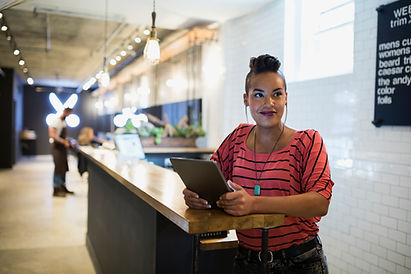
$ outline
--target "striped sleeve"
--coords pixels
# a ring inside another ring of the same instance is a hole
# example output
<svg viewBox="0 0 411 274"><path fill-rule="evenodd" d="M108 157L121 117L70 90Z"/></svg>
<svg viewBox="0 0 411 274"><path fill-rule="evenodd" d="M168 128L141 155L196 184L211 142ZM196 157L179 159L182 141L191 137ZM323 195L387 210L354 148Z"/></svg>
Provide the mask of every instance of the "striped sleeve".
<svg viewBox="0 0 411 274"><path fill-rule="evenodd" d="M304 192L316 191L323 196L328 200L330 200L332 193L332 188L334 183L331 179L327 153L324 144L323 140L318 132L314 130L305 130L305 135L304 142L306 147L303 164L303 168L302 185Z"/></svg>
<svg viewBox="0 0 411 274"><path fill-rule="evenodd" d="M225 139L211 157L210 159L216 162L219 166L226 180L232 180L232 174L234 161L234 154L239 152L236 149L236 144L238 150L238 145L236 142L239 137L244 137L244 130L250 126L247 124L241 124L231 132Z"/></svg>

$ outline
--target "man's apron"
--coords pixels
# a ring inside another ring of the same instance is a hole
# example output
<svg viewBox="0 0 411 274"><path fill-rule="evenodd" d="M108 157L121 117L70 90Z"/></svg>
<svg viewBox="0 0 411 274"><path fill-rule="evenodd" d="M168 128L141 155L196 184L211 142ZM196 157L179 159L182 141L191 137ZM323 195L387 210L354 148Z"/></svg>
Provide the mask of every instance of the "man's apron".
<svg viewBox="0 0 411 274"><path fill-rule="evenodd" d="M64 144L57 142L53 142L51 145L51 150L55 167L55 169L54 173L57 174L65 174L68 170L67 153L67 149ZM66 136L67 132L65 127L64 127L61 132L60 137L64 139L66 138Z"/></svg>

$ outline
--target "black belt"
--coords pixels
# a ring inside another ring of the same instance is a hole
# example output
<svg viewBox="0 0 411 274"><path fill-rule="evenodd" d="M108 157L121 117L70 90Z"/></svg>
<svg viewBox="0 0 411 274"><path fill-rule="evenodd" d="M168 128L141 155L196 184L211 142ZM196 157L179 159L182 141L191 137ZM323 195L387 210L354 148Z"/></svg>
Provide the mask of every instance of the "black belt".
<svg viewBox="0 0 411 274"><path fill-rule="evenodd" d="M288 248L276 251L269 251L267 256L268 262L272 262L273 259L278 259L295 257L304 253L320 245L321 247L321 242L319 239L318 235L317 235L303 243L298 245L294 245ZM261 261L261 251L257 251L246 248L240 245L238 249L240 253L246 255L250 261Z"/></svg>

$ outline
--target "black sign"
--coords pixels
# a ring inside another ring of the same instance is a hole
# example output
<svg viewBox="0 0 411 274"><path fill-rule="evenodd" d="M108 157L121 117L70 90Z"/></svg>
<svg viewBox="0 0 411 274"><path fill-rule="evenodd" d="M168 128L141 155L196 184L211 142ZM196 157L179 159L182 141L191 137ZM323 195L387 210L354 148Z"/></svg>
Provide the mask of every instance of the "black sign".
<svg viewBox="0 0 411 274"><path fill-rule="evenodd" d="M384 125L411 125L411 0L401 0L390 4L381 6L377 8L378 14L377 51L375 93L375 110L373 123L377 126Z"/></svg>

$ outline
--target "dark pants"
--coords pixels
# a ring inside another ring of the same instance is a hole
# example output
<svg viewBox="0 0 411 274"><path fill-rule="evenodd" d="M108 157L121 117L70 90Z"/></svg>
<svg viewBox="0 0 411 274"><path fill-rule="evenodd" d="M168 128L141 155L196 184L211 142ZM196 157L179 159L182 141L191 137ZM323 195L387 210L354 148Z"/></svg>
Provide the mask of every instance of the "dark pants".
<svg viewBox="0 0 411 274"><path fill-rule="evenodd" d="M298 245L291 247L292 252L288 252L287 249L274 252L268 254L268 260L269 260L267 273L296 274L319 274L321 273L328 274L328 269L325 255L324 255L321 242L318 236L315 236L314 238L308 241L316 241L309 243L310 248L308 251L304 248L305 243L301 244L301 250ZM260 257L257 251L253 251L242 247L240 247L234 262L234 274L243 274L262 273L263 264L261 262Z"/></svg>
<svg viewBox="0 0 411 274"><path fill-rule="evenodd" d="M57 188L63 185L65 185L65 174L55 174L54 172L53 179L53 184L54 188Z"/></svg>

